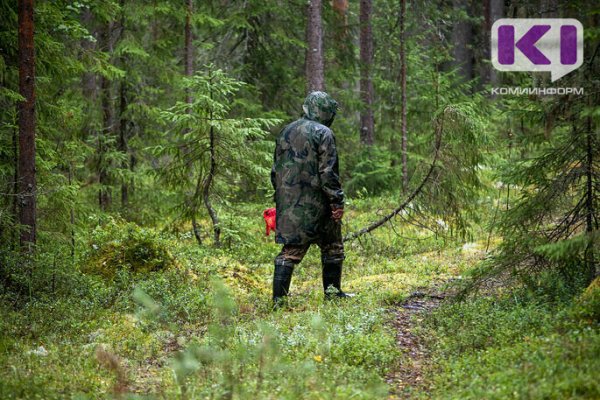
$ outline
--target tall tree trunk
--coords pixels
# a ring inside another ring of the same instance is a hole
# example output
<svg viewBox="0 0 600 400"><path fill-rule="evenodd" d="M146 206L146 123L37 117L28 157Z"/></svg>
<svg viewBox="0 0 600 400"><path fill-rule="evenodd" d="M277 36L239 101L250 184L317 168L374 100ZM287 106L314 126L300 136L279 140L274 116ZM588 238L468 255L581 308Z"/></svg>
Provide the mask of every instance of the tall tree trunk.
<svg viewBox="0 0 600 400"><path fill-rule="evenodd" d="M345 53L347 47L348 35L348 16L349 0L333 0L333 7L335 14L336 25L335 38L336 43L337 47L341 50L341 53Z"/></svg>
<svg viewBox="0 0 600 400"><path fill-rule="evenodd" d="M90 102L90 108L96 97L96 74L88 70L82 74L82 91L84 100ZM93 15L89 7L84 7L81 17L81 24L90 32L93 37L97 38L97 30L93 26ZM84 59L88 57L91 52L95 49L95 42L84 37L81 41L81 45L84 55L83 54Z"/></svg>
<svg viewBox="0 0 600 400"><path fill-rule="evenodd" d="M73 203L71 203L70 210L70 226L71 244L71 257L73 262L75 259L75 247L76 243L75 228L75 213ZM72 162L69 162L68 171L68 183L70 187L72 185L73 171L73 166Z"/></svg>
<svg viewBox="0 0 600 400"><path fill-rule="evenodd" d="M19 206L20 200L19 191L20 187L19 182L19 132L17 127L13 127L13 158L14 166L12 190L13 195L13 201L12 205L13 209L13 215L14 221L19 220ZM14 228L12 238L12 249L14 250L20 241L20 234L18 230Z"/></svg>
<svg viewBox="0 0 600 400"><path fill-rule="evenodd" d="M129 153L128 146L128 121L126 117L127 105L127 83L125 79L122 79L120 83L120 91L119 114L120 115L119 122L119 151L125 155ZM121 204L122 208L127 208L129 201L129 183L127 178L123 178L121 184ZM130 167L127 158L121 163L121 169L126 170Z"/></svg>
<svg viewBox="0 0 600 400"><path fill-rule="evenodd" d="M130 78L128 73L126 76L121 79L119 90L119 134L118 149L125 156L123 161L121 163L121 170L125 171L129 169L128 155L129 151L128 144L128 130L129 122L126 115L128 104L128 81ZM124 210L128 206L129 202L129 185L128 178L126 177L121 180L121 206ZM125 24L125 0L120 0L121 14L119 26L119 39L122 38L126 28ZM122 55L120 58L122 68L126 71L128 70L128 59L127 55Z"/></svg>
<svg viewBox="0 0 600 400"><path fill-rule="evenodd" d="M363 108L361 112L361 118L360 139L363 144L370 145L374 144L374 127L373 104L373 92L374 92L371 74L371 68L373 60L373 41L371 24L372 0L360 0L360 72L361 76L360 83L360 87L361 99L363 103Z"/></svg>
<svg viewBox="0 0 600 400"><path fill-rule="evenodd" d="M216 148L214 128L211 125L209 134L210 136L210 165L208 174L205 179L203 185L203 198L205 206L213 223L214 243L216 247L220 246L220 228L218 216L210 201L210 192L214 175L216 171L216 153L215 155Z"/></svg>
<svg viewBox="0 0 600 400"><path fill-rule="evenodd" d="M100 164L102 161L100 141L101 134L98 130L96 122L97 97L98 91L97 84L101 83L101 79L96 73L91 71L89 60L92 52L96 49L97 41L101 39L101 31L98 26L94 22L94 15L89 7L84 7L80 18L82 26L87 29L92 37L97 40L92 40L85 38L81 38L81 57L83 65L87 66L81 77L81 91L85 117L82 130L83 135L82 140L88 140L95 137L97 144L97 152L96 157L97 167L97 173L100 174ZM99 204L100 202L100 191L99 194Z"/></svg>
<svg viewBox="0 0 600 400"><path fill-rule="evenodd" d="M193 36L191 22L193 11L193 0L186 0L186 15L184 31L184 76L191 78L194 73L194 67ZM200 192L203 188L201 174L197 180L196 191L192 200L193 207L191 219L192 221L192 230L198 244L202 246L202 241L200 227L197 221L198 203ZM187 115L192 113L191 104L194 102L190 88L186 88L185 93L186 96L185 101L189 106L186 110ZM187 148L183 150L187 152Z"/></svg>
<svg viewBox="0 0 600 400"><path fill-rule="evenodd" d="M36 169L35 158L36 154L35 139L35 78L34 29L34 0L19 0L18 5L18 26L19 68L19 91L25 100L18 103L19 149L18 171L19 193L19 221L21 225L20 242L24 250L32 251L32 247L36 242Z"/></svg>
<svg viewBox="0 0 600 400"><path fill-rule="evenodd" d="M101 96L101 103L103 119L103 126L102 131L98 136L99 177L99 182L100 186L99 193L99 205L102 211L107 211L111 204L111 198L109 174L110 161L106 157L106 153L109 152L114 128L114 114L111 85L111 81L106 77L102 75L100 84ZM109 22L104 28L102 34L102 38L103 50L109 53L109 58L112 53L112 37L113 23Z"/></svg>
<svg viewBox="0 0 600 400"><path fill-rule="evenodd" d="M473 79L473 56L471 47L472 45L472 29L471 24L466 18L470 13L469 0L453 0L453 4L455 13L460 12L461 16L453 25L452 35L454 66L458 68L458 73L464 82Z"/></svg>
<svg viewBox="0 0 600 400"><path fill-rule="evenodd" d="M484 18L482 27L484 40L483 47L483 60L485 61L481 66L482 85L488 84L495 88L499 83L499 76L496 70L491 63L491 29L494 22L502 17L504 13L504 0L485 0L483 5L484 7Z"/></svg>
<svg viewBox="0 0 600 400"><path fill-rule="evenodd" d="M218 216L210 201L210 193L217 166L216 155L216 135L214 131L213 120L213 113L212 110L209 114L209 120L211 124L209 132L209 153L210 157L209 164L209 171L203 182L202 187L203 201L213 224L214 244L218 248L220 245L220 233L221 233ZM209 84L210 90L209 94L211 101L213 97L212 90L213 80L211 71L211 76ZM195 202L197 197L196 196L194 200Z"/></svg>
<svg viewBox="0 0 600 400"><path fill-rule="evenodd" d="M349 6L349 1L347 0L333 0L332 3L333 9L336 14L337 14L339 19L343 22L343 26L347 29L347 14Z"/></svg>
<svg viewBox="0 0 600 400"><path fill-rule="evenodd" d="M197 218L195 213L193 213L191 218L192 220L192 230L197 242L201 247L202 245L202 241L200 229L199 225L197 221Z"/></svg>
<svg viewBox="0 0 600 400"><path fill-rule="evenodd" d="M186 9L185 32L184 38L185 42L184 47L184 75L187 77L192 77L194 72L194 67L193 42L192 44L193 37L191 24L191 20L193 13L193 0L186 0ZM191 92L189 89L186 89L186 103L191 104L193 100ZM191 113L191 109L188 108L188 113Z"/></svg>
<svg viewBox="0 0 600 400"><path fill-rule="evenodd" d="M407 88L406 81L406 43L405 30L406 8L406 0L401 0L400 21L400 60L401 66L400 70L401 80L401 131L402 165L402 188L404 193L408 187L408 172L407 149L407 97L406 92Z"/></svg>
<svg viewBox="0 0 600 400"><path fill-rule="evenodd" d="M321 91L325 90L324 77L323 36L322 20L321 16L322 10L322 0L309 0L307 4L306 42L307 46L305 61L305 70L307 86L307 93L314 91Z"/></svg>
<svg viewBox="0 0 600 400"><path fill-rule="evenodd" d="M592 125L592 121L590 116L587 116L586 121L586 141L587 139L586 148L586 234L587 232L589 242L586 249L585 256L588 282L590 282L596 277L600 275L600 271L597 270L595 266L595 261L594 246L595 240L592 239L594 228L594 219L595 215L594 202L594 182L593 159L594 149Z"/></svg>
<svg viewBox="0 0 600 400"><path fill-rule="evenodd" d="M203 183L202 174L198 174L197 182L196 185L195 192L191 201L192 213L191 211L192 230L198 244L202 247L202 241L200 227L197 221L198 205L201 192L203 188Z"/></svg>

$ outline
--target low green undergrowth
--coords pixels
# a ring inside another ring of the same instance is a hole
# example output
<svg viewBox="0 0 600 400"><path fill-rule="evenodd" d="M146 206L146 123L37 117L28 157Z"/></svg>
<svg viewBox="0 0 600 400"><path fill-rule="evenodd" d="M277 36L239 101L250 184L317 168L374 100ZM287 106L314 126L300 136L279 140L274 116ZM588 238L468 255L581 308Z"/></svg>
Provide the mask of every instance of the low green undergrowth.
<svg viewBox="0 0 600 400"><path fill-rule="evenodd" d="M443 306L427 318L420 333L427 341L432 352L431 367L429 374L431 394L426 395L434 398L463 399L505 399L509 398L552 399L578 398L592 399L600 397L600 383L597 378L597 372L600 368L600 332L598 320L590 317L588 304L578 298L552 302L537 293L523 288L500 294L478 297Z"/></svg>
<svg viewBox="0 0 600 400"><path fill-rule="evenodd" d="M323 301L319 248L312 248L295 271L287 309L271 312L271 285L273 259L280 247L264 234L263 205L240 204L235 211L236 220L223 220L228 232L221 248L199 246L187 227L142 227L116 218L79 233L75 258L67 250L55 249L53 258L40 251L32 276L16 264L10 270L11 280L26 288L17 292L9 288L0 294L0 399L41 398L45 399L134 397L161 398L319 398L384 398L389 389L384 377L404 359L397 347L388 307L414 290L468 269L473 260L458 245L408 227L396 232L385 228L377 231L367 240L348 243L344 274L344 289L360 293L348 302ZM374 207L385 208L385 199L366 199L350 202L345 233L372 220ZM211 225L205 220L200 224L207 229ZM400 237L419 237L415 241Z"/></svg>
<svg viewBox="0 0 600 400"><path fill-rule="evenodd" d="M221 248L198 245L188 229L145 228L116 219L95 228L80 239L75 258L56 249L54 257L41 252L31 273L16 262L3 270L5 280L22 289L3 288L0 297L0 399L174 398L197 399L211 398L358 399L385 398L390 389L385 376L410 361L397 345L390 307L402 301L413 291L468 274L485 254L486 242L460 243L452 239L408 226L385 227L360 240L346 243L343 289L359 293L348 301L323 301L319 249L313 247L295 270L287 308L272 313L270 300L273 256L280 250L271 237L265 237L261 212L265 205L241 204L235 212L237 218ZM414 396L438 398L594 398L600 393L593 374L598 368L599 337L597 322L597 292L591 289L574 302L569 291L554 290L485 296L443 306L419 325L431 352L433 366L425 377L431 383L429 392L413 387ZM345 233L367 224L386 203L384 198L349 201ZM86 262L97 266L100 259L110 276L86 270ZM165 268L154 268L165 260Z"/></svg>
<svg viewBox="0 0 600 400"><path fill-rule="evenodd" d="M108 279L113 279L118 271L126 271L136 274L146 274L150 272L162 271L179 267L170 250L170 243L164 236L158 233L153 229L141 227L135 223L116 220L110 217L107 222L97 227L91 233L85 250L81 268L84 273L96 274Z"/></svg>
<svg viewBox="0 0 600 400"><path fill-rule="evenodd" d="M387 388L381 377L395 364L398 356L393 334L385 325L385 309L359 301L348 303L331 302L302 312L280 310L255 320L243 320L239 315L240 309L225 287L218 284L213 297L213 319L204 336L196 339L182 352L178 355L173 364L178 387L168 394L186 394L194 398L341 398L352 396L356 398L375 398L385 396Z"/></svg>

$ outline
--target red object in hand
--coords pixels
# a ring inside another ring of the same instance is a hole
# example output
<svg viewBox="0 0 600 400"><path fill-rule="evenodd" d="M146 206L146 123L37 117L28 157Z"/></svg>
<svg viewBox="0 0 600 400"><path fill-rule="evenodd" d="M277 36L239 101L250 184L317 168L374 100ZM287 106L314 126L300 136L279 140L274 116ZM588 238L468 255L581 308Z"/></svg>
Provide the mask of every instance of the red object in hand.
<svg viewBox="0 0 600 400"><path fill-rule="evenodd" d="M332 219L337 223L341 222L344 213L344 209L342 208L332 208Z"/></svg>
<svg viewBox="0 0 600 400"><path fill-rule="evenodd" d="M266 235L269 236L271 230L275 231L276 227L276 208L269 208L265 210L264 209L263 215L266 225Z"/></svg>

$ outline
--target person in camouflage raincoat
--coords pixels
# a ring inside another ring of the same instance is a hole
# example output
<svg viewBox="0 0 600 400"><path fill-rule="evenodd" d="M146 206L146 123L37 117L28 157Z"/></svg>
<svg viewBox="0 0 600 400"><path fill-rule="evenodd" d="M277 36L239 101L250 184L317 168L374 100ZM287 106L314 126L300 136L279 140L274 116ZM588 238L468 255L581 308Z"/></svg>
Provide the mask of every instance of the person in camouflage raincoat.
<svg viewBox="0 0 600 400"><path fill-rule="evenodd" d="M309 94L304 101L302 117L288 125L282 130L277 139L271 176L271 180L275 191L276 213L276 242L284 245L275 259L275 266L273 286L273 298L276 306L288 293L294 266L300 262L308 250L311 244L316 243L320 246L323 271L323 286L328 299L334 291L338 297L349 297L341 289L342 262L345 258L341 230L341 219L343 215L344 195L340 182L338 159L334 134L330 128L336 114L338 106L337 102L326 93L318 91ZM337 290L328 290L332 286Z"/></svg>

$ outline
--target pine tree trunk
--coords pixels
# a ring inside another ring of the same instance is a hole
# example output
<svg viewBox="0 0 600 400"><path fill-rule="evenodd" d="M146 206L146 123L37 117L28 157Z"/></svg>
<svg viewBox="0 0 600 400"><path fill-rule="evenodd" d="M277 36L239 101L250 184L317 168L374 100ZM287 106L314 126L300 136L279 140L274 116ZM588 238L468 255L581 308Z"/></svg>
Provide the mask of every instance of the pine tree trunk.
<svg viewBox="0 0 600 400"><path fill-rule="evenodd" d="M262 59L260 51L262 50L261 35L262 26L265 22L261 16L255 15L250 15L247 20L247 26L244 30L240 38L236 43L233 48L234 49L243 44L245 50L243 54L242 63L246 66L243 70L242 75L245 82L256 84L260 84L263 67L261 64L264 60ZM261 100L262 104L266 104L274 98L261 91Z"/></svg>
<svg viewBox="0 0 600 400"><path fill-rule="evenodd" d="M195 213L191 216L192 222L192 230L197 242L201 247L202 245L202 240L200 230Z"/></svg>
<svg viewBox="0 0 600 400"><path fill-rule="evenodd" d="M109 174L110 163L105 154L109 152L110 141L114 128L114 111L113 107L111 81L103 75L100 79L101 104L103 119L103 126L102 131L98 136L98 143L99 171L98 175L100 187L99 192L99 206L101 210L107 211L111 204L111 198ZM103 50L109 53L109 57L112 53L112 34L113 22L108 22L101 33Z"/></svg>
<svg viewBox="0 0 600 400"><path fill-rule="evenodd" d="M346 49L347 45L348 35L348 12L349 4L348 0L333 0L333 8L335 13L336 25L336 29L335 36L337 45L342 51Z"/></svg>
<svg viewBox="0 0 600 400"><path fill-rule="evenodd" d="M96 74L93 72L87 71L83 73L82 80L82 93L85 101L93 103L96 97ZM93 37L97 38L97 31L93 27L93 15L89 7L84 7L81 17L81 23L84 28L87 28ZM94 42L86 38L81 40L81 47L85 57L89 57L87 53L91 53L96 47Z"/></svg>
<svg viewBox="0 0 600 400"><path fill-rule="evenodd" d="M402 165L402 189L404 193L408 187L408 172L407 149L407 97L406 92L407 88L406 81L406 59L405 28L406 6L406 0L401 0L400 29L400 57L401 69L400 73L401 77L401 131Z"/></svg>
<svg viewBox="0 0 600 400"><path fill-rule="evenodd" d="M70 243L71 245L71 257L74 262L75 256L75 247L76 243L75 228L75 211L72 203L70 209L69 215L70 213L70 233L71 239ZM70 187L72 185L73 173L73 165L70 161L68 168L68 183Z"/></svg>
<svg viewBox="0 0 600 400"><path fill-rule="evenodd" d="M119 136L118 149L124 156L124 161L121 162L121 169L124 171L129 169L129 164L127 160L129 151L128 144L128 126L129 122L126 115L128 104L128 99L127 94L128 90L128 81L130 77L128 73L120 82L119 93ZM123 178L121 182L121 206L123 209L127 208L129 201L129 183L126 178ZM122 38L126 28L125 23L125 0L120 0L121 12L121 16L119 25L119 39ZM128 67L128 59L127 55L122 55L120 59L123 70L127 71Z"/></svg>
<svg viewBox="0 0 600 400"><path fill-rule="evenodd" d="M347 25L347 14L349 6L349 1L347 0L333 0L332 3L333 9L338 16L338 18L344 22L344 27L347 28L346 23Z"/></svg>
<svg viewBox="0 0 600 400"><path fill-rule="evenodd" d="M484 60L489 62L482 63L481 68L482 84L488 84L495 88L499 83L499 76L496 70L491 63L491 28L494 22L502 17L504 13L504 0L484 0L484 18L482 27L484 40L483 47L483 54Z"/></svg>
<svg viewBox="0 0 600 400"><path fill-rule="evenodd" d="M35 136L36 117L35 112L35 77L34 28L34 0L19 0L18 7L19 86L19 93L26 99L18 104L19 148L18 171L19 193L19 221L22 227L20 235L20 243L24 250L31 251L31 245L36 244L36 168L35 159L36 155Z"/></svg>
<svg viewBox="0 0 600 400"><path fill-rule="evenodd" d="M472 28L470 22L464 18L460 18L453 23L452 38L453 47L454 67L458 67L458 73L464 82L473 79L473 56L471 48L472 44ZM455 12L461 11L463 13L470 14L469 4L469 0L453 0L453 4Z"/></svg>
<svg viewBox="0 0 600 400"><path fill-rule="evenodd" d="M209 163L209 171L203 182L202 187L203 200L206 208L211 219L213 227L214 241L214 245L219 248L220 244L220 233L221 233L218 216L215 209L213 207L210 198L210 193L217 166L216 155L216 135L212 124L213 120L213 114L211 110L209 117L211 125L209 131L209 154L210 158ZM210 84L210 91L209 93L211 101L213 97L212 90L213 81L211 75Z"/></svg>
<svg viewBox="0 0 600 400"><path fill-rule="evenodd" d="M19 181L19 131L17 127L13 127L13 144L13 166L14 164L13 179L12 192L14 196L13 197L12 208L14 221L19 220L19 210L20 197L18 196L20 188ZM18 230L14 228L12 239L12 249L14 250L20 241L20 234Z"/></svg>
<svg viewBox="0 0 600 400"><path fill-rule="evenodd" d="M120 84L120 94L119 113L120 117L119 124L119 151L125 155L129 153L128 146L128 133L127 131L128 121L126 117L127 103L127 83L125 79L123 79ZM126 178L124 178L121 183L121 204L122 208L126 208L129 203L129 186ZM122 170L127 170L129 166L127 160L124 160L121 165Z"/></svg>
<svg viewBox="0 0 600 400"><path fill-rule="evenodd" d="M197 221L198 204L200 195L203 188L203 183L202 174L199 174L197 180L195 192L191 201L192 209L191 215L192 227L193 233L199 245L202 246L202 240L201 236L200 227Z"/></svg>
<svg viewBox="0 0 600 400"><path fill-rule="evenodd" d="M373 92L374 92L371 74L371 68L373 60L373 41L371 24L372 0L360 0L360 72L361 76L360 83L360 87L361 99L364 107L361 113L361 118L360 139L363 144L370 145L374 144L374 127L373 104Z"/></svg>
<svg viewBox="0 0 600 400"><path fill-rule="evenodd" d="M325 90L324 77L323 39L323 33L321 13L322 11L322 0L309 0L307 6L306 42L307 46L305 61L305 70L307 86L307 93L314 91L321 91Z"/></svg>
<svg viewBox="0 0 600 400"><path fill-rule="evenodd" d="M193 0L186 0L186 12L185 31L184 58L184 75L187 77L192 77L194 72L193 57L193 45L192 40L193 40L191 24L191 19L193 12ZM186 88L186 103L191 104L193 100L190 90ZM191 109L188 109L188 113L191 113Z"/></svg>
<svg viewBox="0 0 600 400"><path fill-rule="evenodd" d="M210 150L210 165L208 174L205 179L203 185L203 198L205 205L213 224L214 244L216 247L220 247L220 228L218 216L210 201L210 192L214 175L216 171L216 153L215 155L216 148L214 128L211 125L210 130L210 144L209 142Z"/></svg>
<svg viewBox="0 0 600 400"><path fill-rule="evenodd" d="M593 156L594 152L593 139L592 121L590 116L587 116L586 142L586 231L589 241L585 254L587 274L588 283L591 283L594 278L599 276L599 272L596 268L595 263L594 245L595 241L592 238L594 227L594 219L595 215L594 202L594 185Z"/></svg>
<svg viewBox="0 0 600 400"><path fill-rule="evenodd" d="M184 76L191 78L194 73L193 35L192 31L191 20L193 13L193 0L186 0L186 15L184 31ZM201 188L203 189L201 176L199 176L196 187L196 191L192 200L193 207L191 219L192 221L192 230L198 244L201 246L202 242L200 227L197 221L198 206L197 206ZM190 89L186 87L185 94L185 102L190 106L186 109L187 114L191 114L192 110L191 106L193 102L192 94ZM187 147L183 152L188 152Z"/></svg>

